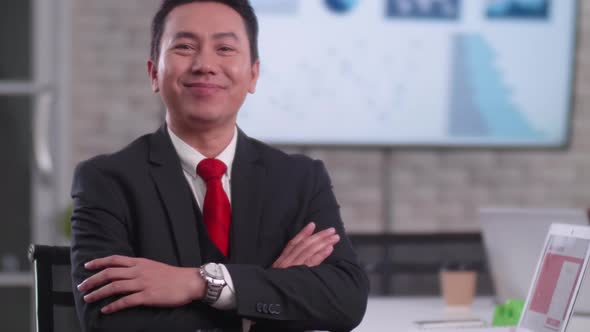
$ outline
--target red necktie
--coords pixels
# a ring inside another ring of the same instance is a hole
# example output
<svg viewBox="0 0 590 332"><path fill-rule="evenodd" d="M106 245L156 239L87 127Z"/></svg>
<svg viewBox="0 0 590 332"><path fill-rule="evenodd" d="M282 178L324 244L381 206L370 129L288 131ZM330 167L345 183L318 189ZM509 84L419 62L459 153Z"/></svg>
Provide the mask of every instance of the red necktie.
<svg viewBox="0 0 590 332"><path fill-rule="evenodd" d="M229 245L229 236L231 216L231 207L227 195L224 190L222 184L221 179L227 168L225 164L219 160L211 158L201 160L196 169L198 175L206 182L206 192L202 209L203 215L209 236L222 253L227 257Z"/></svg>

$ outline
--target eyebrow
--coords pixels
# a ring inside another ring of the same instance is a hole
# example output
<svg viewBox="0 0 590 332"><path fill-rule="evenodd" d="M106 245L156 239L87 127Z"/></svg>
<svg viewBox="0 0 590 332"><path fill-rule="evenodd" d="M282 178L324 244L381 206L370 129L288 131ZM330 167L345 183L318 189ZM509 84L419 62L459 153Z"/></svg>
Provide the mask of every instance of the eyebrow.
<svg viewBox="0 0 590 332"><path fill-rule="evenodd" d="M194 33L185 31L181 31L176 33L175 32L173 39L172 39L173 41L184 38L196 40L198 39L196 35Z"/></svg>
<svg viewBox="0 0 590 332"><path fill-rule="evenodd" d="M220 33L215 33L213 36L214 39L221 39L228 38L236 40L234 41L239 41L239 39L237 35L233 32L218 32Z"/></svg>
<svg viewBox="0 0 590 332"><path fill-rule="evenodd" d="M179 31L174 35L173 40L173 41L184 38L195 40L199 39L197 35L191 32L185 31ZM219 39L230 38L239 41L239 39L237 35L233 32L219 32L213 34L213 39Z"/></svg>

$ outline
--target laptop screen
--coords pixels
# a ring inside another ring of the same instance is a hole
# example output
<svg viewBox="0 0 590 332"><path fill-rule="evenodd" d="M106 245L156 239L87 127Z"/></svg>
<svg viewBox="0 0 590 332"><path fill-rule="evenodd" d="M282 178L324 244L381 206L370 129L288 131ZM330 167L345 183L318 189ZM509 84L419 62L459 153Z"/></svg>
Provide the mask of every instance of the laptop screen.
<svg viewBox="0 0 590 332"><path fill-rule="evenodd" d="M577 283L581 276L584 260L590 244L590 240L564 236L550 235L539 270L535 278L528 306L524 311L520 326L535 332L553 332L561 330L570 303L574 297Z"/></svg>

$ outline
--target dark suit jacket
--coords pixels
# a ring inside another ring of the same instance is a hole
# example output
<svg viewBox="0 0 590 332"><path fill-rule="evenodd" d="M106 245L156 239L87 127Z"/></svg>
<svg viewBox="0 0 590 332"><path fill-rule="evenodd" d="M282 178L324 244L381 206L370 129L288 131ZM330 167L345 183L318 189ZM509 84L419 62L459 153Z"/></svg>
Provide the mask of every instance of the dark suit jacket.
<svg viewBox="0 0 590 332"><path fill-rule="evenodd" d="M239 327L242 317L258 322L252 330L350 330L360 323L365 311L368 291L368 281L346 236L328 175L321 161L315 161L303 156L290 156L248 137L239 130L236 153L232 169L231 184L232 219L230 239L230 257L226 265L232 277L236 292L237 310L227 311L216 310L198 301L182 307L172 308L139 307L104 316L98 310L111 299L87 305L75 290L76 306L84 331L165 331ZM201 256L197 223L202 223L202 219L182 170L178 156L164 126L152 134L143 136L115 154L99 156L79 164L76 170L72 187L74 210L72 221L72 271L74 286L93 274L83 268L83 264L93 259L115 254L146 258L176 266L197 267L205 263ZM318 225L317 230L334 226L341 238L328 260L316 267L297 266L285 269L270 268L288 242L311 220Z"/></svg>

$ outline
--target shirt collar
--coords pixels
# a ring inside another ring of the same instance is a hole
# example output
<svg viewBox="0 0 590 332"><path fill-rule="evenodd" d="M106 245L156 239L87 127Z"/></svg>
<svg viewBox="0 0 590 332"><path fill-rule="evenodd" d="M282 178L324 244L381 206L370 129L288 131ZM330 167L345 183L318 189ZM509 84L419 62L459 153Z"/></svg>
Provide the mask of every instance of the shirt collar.
<svg viewBox="0 0 590 332"><path fill-rule="evenodd" d="M171 139L173 145L180 159L183 170L195 179L197 177L196 168L200 161L206 158L205 156L185 142L180 138L167 126L167 130ZM235 127L233 136L230 142L222 152L214 158L221 160L227 167L225 174L231 180L231 171L237 144L237 127Z"/></svg>

